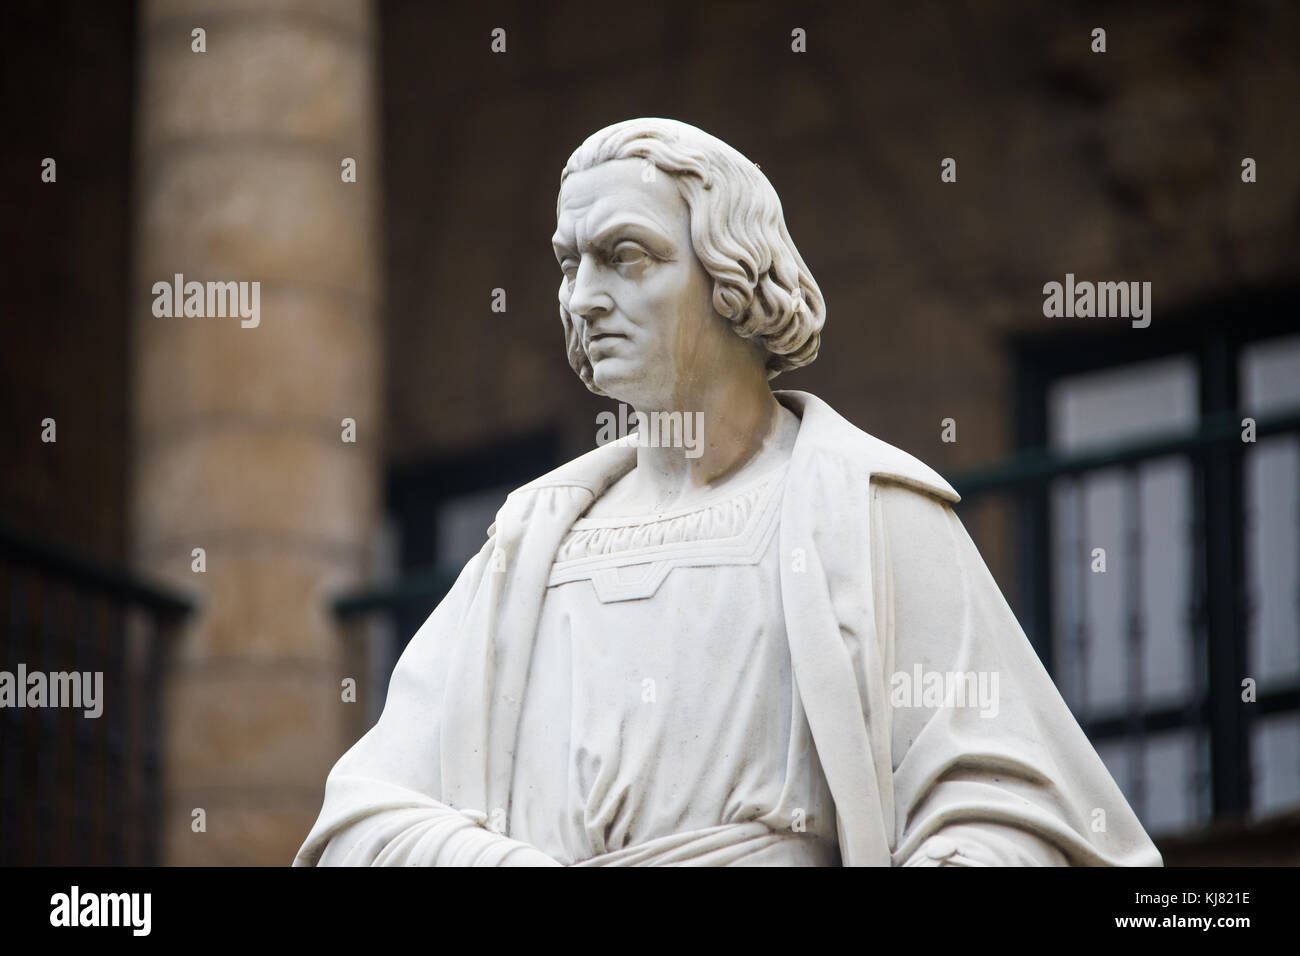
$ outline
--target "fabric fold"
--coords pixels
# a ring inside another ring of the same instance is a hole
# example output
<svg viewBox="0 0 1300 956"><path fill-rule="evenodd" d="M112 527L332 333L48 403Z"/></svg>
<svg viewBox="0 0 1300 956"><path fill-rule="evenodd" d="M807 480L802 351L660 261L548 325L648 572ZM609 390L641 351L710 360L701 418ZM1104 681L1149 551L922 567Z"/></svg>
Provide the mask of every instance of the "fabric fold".
<svg viewBox="0 0 1300 956"><path fill-rule="evenodd" d="M844 865L1161 865L1157 851L1051 681L953 510L957 493L925 464L853 427L814 395L781 390L773 394L801 419L781 501L779 536L781 597L793 677L834 803ZM514 491L498 514L487 541L407 647L393 674L382 718L331 771L320 817L298 853L296 864L555 864L537 849L479 826L461 810L510 820L515 750L541 604L557 550L579 515L635 462L635 445L623 440L599 448ZM756 821L669 835L581 861L581 865L717 864L761 863L769 847L800 845ZM892 697L896 675L917 669L997 674L998 708L916 706Z"/></svg>

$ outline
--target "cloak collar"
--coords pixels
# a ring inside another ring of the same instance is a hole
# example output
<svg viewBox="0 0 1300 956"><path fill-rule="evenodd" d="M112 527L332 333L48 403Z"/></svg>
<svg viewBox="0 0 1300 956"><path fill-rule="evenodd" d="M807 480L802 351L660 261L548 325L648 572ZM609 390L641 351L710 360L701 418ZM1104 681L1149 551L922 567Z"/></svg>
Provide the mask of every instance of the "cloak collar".
<svg viewBox="0 0 1300 956"><path fill-rule="evenodd" d="M846 420L825 402L811 393L795 390L774 390L774 397L801 419L794 455L799 458L813 451L824 451L844 458L865 476L890 480L932 495L950 503L957 503L961 498L948 482L917 458L861 430ZM569 486L588 490L594 499L635 465L637 435L633 434L599 447L568 462L513 491L510 498L546 487Z"/></svg>

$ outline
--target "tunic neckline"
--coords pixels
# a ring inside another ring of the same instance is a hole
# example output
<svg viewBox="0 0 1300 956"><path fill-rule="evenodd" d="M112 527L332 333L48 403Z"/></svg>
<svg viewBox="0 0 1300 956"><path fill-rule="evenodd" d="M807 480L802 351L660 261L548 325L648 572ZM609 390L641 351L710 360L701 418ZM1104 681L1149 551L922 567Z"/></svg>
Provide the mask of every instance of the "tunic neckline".
<svg viewBox="0 0 1300 956"><path fill-rule="evenodd" d="M571 525L572 530L584 530L600 528L627 528L644 526L709 510L734 499L750 495L776 478L783 476L790 464L787 460L735 485L728 485L715 490L693 504L660 512L645 512L637 514L593 518L581 516Z"/></svg>

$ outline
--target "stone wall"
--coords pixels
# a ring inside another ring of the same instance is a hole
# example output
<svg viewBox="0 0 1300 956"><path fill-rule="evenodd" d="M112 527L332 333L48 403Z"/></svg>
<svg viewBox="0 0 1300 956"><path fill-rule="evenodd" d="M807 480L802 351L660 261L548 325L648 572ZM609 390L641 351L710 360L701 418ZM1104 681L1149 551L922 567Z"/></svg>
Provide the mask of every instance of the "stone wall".
<svg viewBox="0 0 1300 956"><path fill-rule="evenodd" d="M134 554L141 569L198 591L202 606L173 656L167 682L164 859L171 863L288 864L319 809L325 774L356 736L363 705L343 701L344 678L365 686L365 674L329 610L329 597L367 578L381 471L380 363L376 117L371 9L364 0L324 4L153 0L142 7L139 99L136 114L137 229L132 289L134 478L131 499ZM188 281L260 282L259 318L157 316L154 284L178 274ZM205 810L207 831L197 834L191 825L195 808ZM344 181L343 159L356 160L357 182ZM193 50L193 29L205 29L206 53ZM194 572L193 549L204 548L206 570ZM344 419L355 422L355 441L347 441Z"/></svg>

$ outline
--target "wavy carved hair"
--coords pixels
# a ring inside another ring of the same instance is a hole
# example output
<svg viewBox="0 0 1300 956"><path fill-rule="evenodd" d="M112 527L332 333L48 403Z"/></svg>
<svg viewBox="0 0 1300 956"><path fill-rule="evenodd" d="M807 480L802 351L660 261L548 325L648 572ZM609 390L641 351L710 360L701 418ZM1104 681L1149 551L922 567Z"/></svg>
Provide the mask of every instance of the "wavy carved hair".
<svg viewBox="0 0 1300 956"><path fill-rule="evenodd" d="M618 159L641 158L672 177L688 207L694 253L713 280L713 307L743 338L760 339L768 353L768 377L811 363L817 356L826 309L820 290L789 235L776 191L757 166L728 144L688 124L661 118L640 118L613 124L589 136L570 157L561 174L561 186L570 175ZM592 367L582 347L581 333L561 298L560 311L570 363L591 392L603 394L593 383Z"/></svg>

